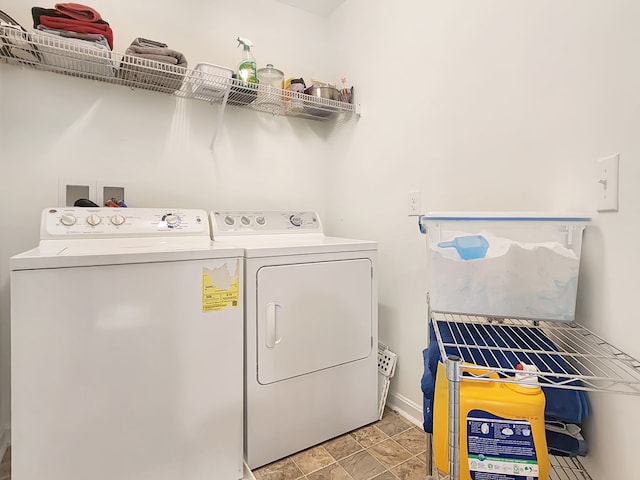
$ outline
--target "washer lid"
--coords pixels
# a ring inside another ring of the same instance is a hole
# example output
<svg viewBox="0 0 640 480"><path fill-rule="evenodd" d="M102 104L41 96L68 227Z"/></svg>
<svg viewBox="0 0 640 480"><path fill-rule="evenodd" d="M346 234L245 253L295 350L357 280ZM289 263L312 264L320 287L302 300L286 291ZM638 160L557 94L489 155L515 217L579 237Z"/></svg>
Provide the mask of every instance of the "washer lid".
<svg viewBox="0 0 640 480"><path fill-rule="evenodd" d="M41 246L14 256L10 258L10 269L14 271L19 270L29 270L49 268L58 268L119 265L143 263L168 262L243 257L243 249L230 245L199 245L177 244L163 245L158 243L130 242L112 242L110 246L104 245L100 247L77 243L65 245L54 245Z"/></svg>

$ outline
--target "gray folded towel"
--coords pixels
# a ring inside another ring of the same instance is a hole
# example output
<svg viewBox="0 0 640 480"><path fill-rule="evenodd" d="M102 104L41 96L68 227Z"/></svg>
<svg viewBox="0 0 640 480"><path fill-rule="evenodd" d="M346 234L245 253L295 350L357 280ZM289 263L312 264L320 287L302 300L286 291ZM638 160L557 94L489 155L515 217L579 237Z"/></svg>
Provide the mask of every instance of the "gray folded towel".
<svg viewBox="0 0 640 480"><path fill-rule="evenodd" d="M168 48L155 47L139 46L131 45L126 49L125 54L128 55L132 55L160 62L187 67L187 59L182 53Z"/></svg>
<svg viewBox="0 0 640 480"><path fill-rule="evenodd" d="M142 38L136 38L126 50L120 66L119 77L125 80L125 84L168 93L172 93L181 87L188 63L186 57L180 52L167 48L166 44Z"/></svg>
<svg viewBox="0 0 640 480"><path fill-rule="evenodd" d="M66 38L70 38L77 39L85 41L104 46L110 50L107 38L103 35L99 34L83 33L57 29L50 28L41 24L37 26L37 30L58 36Z"/></svg>
<svg viewBox="0 0 640 480"><path fill-rule="evenodd" d="M138 37L132 41L131 46L150 47L155 47L166 48L169 46L168 45L161 42L156 41L147 39L140 37Z"/></svg>

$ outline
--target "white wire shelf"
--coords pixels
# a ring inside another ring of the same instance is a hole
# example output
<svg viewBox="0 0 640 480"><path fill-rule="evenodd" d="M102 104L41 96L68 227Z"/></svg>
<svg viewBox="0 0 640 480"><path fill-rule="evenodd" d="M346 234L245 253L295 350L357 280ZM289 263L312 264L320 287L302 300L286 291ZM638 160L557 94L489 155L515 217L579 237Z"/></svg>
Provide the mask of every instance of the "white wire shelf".
<svg viewBox="0 0 640 480"><path fill-rule="evenodd" d="M640 362L614 347L592 332L574 322L569 323L517 319L484 317L440 312L430 312L442 358L457 356L465 362L465 370L481 370L498 373L500 378L494 379L481 372L474 376L464 376L465 380L511 382L516 373L516 365L521 362L536 365L540 371L535 373L541 386L576 390L609 392L621 394L640 395Z"/></svg>
<svg viewBox="0 0 640 480"><path fill-rule="evenodd" d="M592 478L585 469L577 458L573 457L549 456L550 464L550 470L548 480L592 480ZM441 480L449 480L449 476L445 474L435 471L430 478Z"/></svg>
<svg viewBox="0 0 640 480"><path fill-rule="evenodd" d="M110 51L108 48L86 42L44 34L38 31L25 32L16 28L3 25L0 29L0 63L9 64L81 78L146 90L214 103L223 103L266 113L324 121L359 114L359 105L298 93L294 99L291 92L259 84L244 88L239 81L232 77L232 70L223 67L213 68L206 71L192 69L135 56Z"/></svg>

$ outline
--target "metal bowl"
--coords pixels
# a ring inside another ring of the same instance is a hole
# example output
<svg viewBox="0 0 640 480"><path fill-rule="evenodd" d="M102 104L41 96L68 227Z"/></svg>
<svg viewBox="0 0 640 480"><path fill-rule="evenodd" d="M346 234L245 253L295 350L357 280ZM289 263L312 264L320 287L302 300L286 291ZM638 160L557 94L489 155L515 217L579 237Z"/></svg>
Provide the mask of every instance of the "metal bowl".
<svg viewBox="0 0 640 480"><path fill-rule="evenodd" d="M309 95L336 101L341 101L341 95L338 89L334 87L322 86L313 86L306 89L305 93Z"/></svg>
<svg viewBox="0 0 640 480"><path fill-rule="evenodd" d="M333 105L327 105L308 101L304 101L304 113L317 117L329 117L334 116L341 110ZM306 89L304 93L308 95L324 99L336 101L340 101L342 100L340 91L336 87L320 86L313 86Z"/></svg>

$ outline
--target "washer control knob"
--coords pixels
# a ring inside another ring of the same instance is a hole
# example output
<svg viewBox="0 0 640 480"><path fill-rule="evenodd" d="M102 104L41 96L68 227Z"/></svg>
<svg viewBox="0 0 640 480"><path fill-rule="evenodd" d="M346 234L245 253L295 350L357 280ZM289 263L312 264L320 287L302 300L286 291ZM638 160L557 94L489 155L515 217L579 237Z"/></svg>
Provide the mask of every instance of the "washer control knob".
<svg viewBox="0 0 640 480"><path fill-rule="evenodd" d="M290 218L290 222L293 226L298 227L302 226L303 221L301 217L297 215L291 215Z"/></svg>
<svg viewBox="0 0 640 480"><path fill-rule="evenodd" d="M235 224L235 220L232 216L228 215L224 218L225 225L232 226Z"/></svg>
<svg viewBox="0 0 640 480"><path fill-rule="evenodd" d="M265 225L266 221L265 217L263 216L257 216L255 220L257 224L261 226Z"/></svg>
<svg viewBox="0 0 640 480"><path fill-rule="evenodd" d="M243 225L248 226L250 225L251 221L249 217L243 215L240 220Z"/></svg>
<svg viewBox="0 0 640 480"><path fill-rule="evenodd" d="M60 221L63 225L67 226L71 226L75 224L77 220L75 216L67 213L68 214L63 214L60 219Z"/></svg>
<svg viewBox="0 0 640 480"><path fill-rule="evenodd" d="M92 214L88 216L86 220L88 224L92 226L96 226L100 224L102 219L97 215L96 214Z"/></svg>
<svg viewBox="0 0 640 480"><path fill-rule="evenodd" d="M177 215L172 214L168 214L165 216L165 220L168 226L169 225L170 225L174 226L178 224L180 219Z"/></svg>
<svg viewBox="0 0 640 480"><path fill-rule="evenodd" d="M111 223L116 226L119 226L124 224L126 219L125 218L125 217L119 214L116 214L111 217Z"/></svg>

